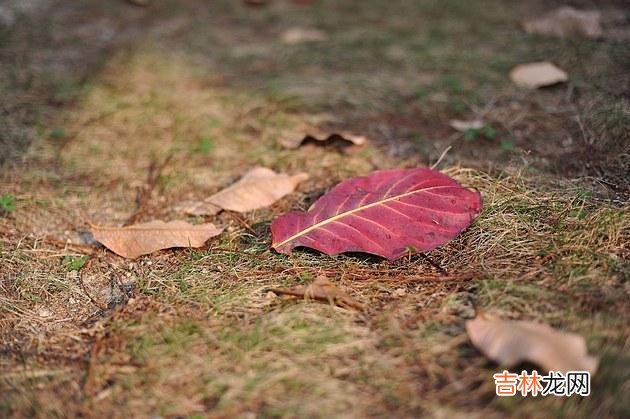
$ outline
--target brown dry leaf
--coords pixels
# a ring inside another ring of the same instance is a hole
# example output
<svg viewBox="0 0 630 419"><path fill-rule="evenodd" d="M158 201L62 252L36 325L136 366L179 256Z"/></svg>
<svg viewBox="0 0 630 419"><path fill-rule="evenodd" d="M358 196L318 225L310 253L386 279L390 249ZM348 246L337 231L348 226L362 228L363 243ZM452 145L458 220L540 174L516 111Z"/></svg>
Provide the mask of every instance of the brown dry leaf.
<svg viewBox="0 0 630 419"><path fill-rule="evenodd" d="M165 222L157 220L149 222L123 227L111 227L91 226L91 232L96 240L115 253L126 258L134 259L142 255L151 253L158 250L176 247L201 247L209 238L219 235L223 230L210 223L198 225L193 225L183 221L177 221Z"/></svg>
<svg viewBox="0 0 630 419"><path fill-rule="evenodd" d="M223 209L209 202L205 201L192 201L187 201L175 206L174 209L179 212L182 212L186 214L198 216L209 216L214 215L220 212Z"/></svg>
<svg viewBox="0 0 630 419"><path fill-rule="evenodd" d="M362 311L364 306L358 302L336 286L324 276L319 276L311 284L305 285L300 285L290 288L270 288L265 291L270 291L278 295L286 295L304 298L306 300L314 300L328 302L346 308L351 308Z"/></svg>
<svg viewBox="0 0 630 419"><path fill-rule="evenodd" d="M297 134L288 136L279 141L284 148L291 149L295 149L306 144L313 144L323 146L333 146L339 148L345 148L353 146L364 146L368 141L366 137L352 134L345 132L326 134L318 132L318 133L302 135Z"/></svg>
<svg viewBox="0 0 630 419"><path fill-rule="evenodd" d="M184 212L195 215L213 215L221 209L239 212L248 212L260 208L267 207L286 195L294 191L298 184L308 178L308 174L302 173L292 176L285 174L279 174L270 169L262 167L258 167L251 170L238 181L227 188L213 195L202 202L183 208Z"/></svg>
<svg viewBox="0 0 630 419"><path fill-rule="evenodd" d="M523 26L526 32L531 34L548 35L560 37L581 36L589 38L600 38L603 33L601 25L601 13L597 11L583 11L575 9L569 6L563 6L552 11L543 16L523 22Z"/></svg>
<svg viewBox="0 0 630 419"><path fill-rule="evenodd" d="M510 79L516 84L520 86L534 89L541 87L548 86L567 81L568 77L566 73L552 63L544 61L545 62L537 62L518 65L510 71Z"/></svg>
<svg viewBox="0 0 630 419"><path fill-rule="evenodd" d="M471 120L469 121L454 119L449 121L449 125L454 129L461 132L464 132L471 129L478 130L484 128L485 124L483 120Z"/></svg>
<svg viewBox="0 0 630 419"><path fill-rule="evenodd" d="M281 37L281 41L285 44L292 45L303 43L312 42L319 42L324 41L329 37L325 32L314 28L294 27L289 29L282 33Z"/></svg>
<svg viewBox="0 0 630 419"><path fill-rule="evenodd" d="M596 371L598 363L597 359L588 355L584 338L575 334L558 331L545 324L526 321L504 321L488 315L480 314L474 319L466 322L466 330L474 346L490 359L509 368L526 361L539 365L548 371L552 370L565 373L569 371L588 371L592 374Z"/></svg>

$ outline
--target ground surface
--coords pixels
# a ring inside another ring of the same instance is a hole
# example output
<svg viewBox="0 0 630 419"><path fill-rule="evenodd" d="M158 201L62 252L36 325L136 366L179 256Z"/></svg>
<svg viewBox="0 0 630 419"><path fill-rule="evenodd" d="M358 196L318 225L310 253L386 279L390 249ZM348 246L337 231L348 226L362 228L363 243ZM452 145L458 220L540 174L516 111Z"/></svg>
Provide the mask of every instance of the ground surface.
<svg viewBox="0 0 630 419"><path fill-rule="evenodd" d="M15 209L0 218L0 416L162 416L363 417L370 416L499 417L511 414L529 417L628 417L629 310L628 101L629 82L628 15L621 2L574 2L578 7L600 7L607 30L604 41L560 40L523 34L518 19L546 11L556 2L372 1L320 1L308 6L277 0L269 7L253 8L236 1L156 1L144 9L124 2L30 1L6 1L0 9L0 159L0 194L15 196ZM485 208L475 224L455 241L429 254L390 262L358 255L331 257L301 250L287 257L269 250L271 220L290 209L304 209L340 180L381 168L431 165L451 146L438 168L482 192ZM590 352L602 359L590 398L497 399L492 376L500 367L485 360L469 343L462 325L477 312L489 312L505 318L537 320L585 336ZM269 208L244 215L224 213L209 219L228 231L202 249L164 251L130 262L81 241L88 224L120 225L132 217L137 221L180 218L174 207L183 200L204 197L230 184L255 164L290 173L306 170L312 177L293 194ZM322 273L368 307L364 314L320 304L283 300L262 292L267 287L306 283ZM315 128L348 129L373 140L362 151L349 154L314 146L288 151L278 146L278 139ZM538 91L523 91L511 85L506 74L517 63L549 58L570 73L570 83ZM483 116L494 130L469 140L449 127L449 119ZM322 29L329 37L319 43L282 44L281 34L291 26Z"/></svg>

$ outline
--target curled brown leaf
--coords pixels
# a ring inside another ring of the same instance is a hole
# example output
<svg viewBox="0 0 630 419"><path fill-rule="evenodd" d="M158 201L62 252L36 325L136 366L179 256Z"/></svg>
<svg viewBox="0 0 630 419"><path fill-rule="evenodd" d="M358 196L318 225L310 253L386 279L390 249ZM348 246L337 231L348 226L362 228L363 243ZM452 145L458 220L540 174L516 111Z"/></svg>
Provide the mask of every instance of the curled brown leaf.
<svg viewBox="0 0 630 419"><path fill-rule="evenodd" d="M341 149L345 149L353 147L360 147L366 144L368 141L366 137L345 132L325 134L320 132L314 132L316 133L302 134L293 133L280 140L280 145L287 149L295 149L303 145L310 144L321 146L329 146Z"/></svg>
<svg viewBox="0 0 630 419"><path fill-rule="evenodd" d="M351 308L359 311L363 310L364 306L355 300L335 285L324 276L318 276L311 284L305 285L299 285L289 288L269 288L265 290L275 293L277 295L286 295L303 298L306 300L314 300L327 302L346 308Z"/></svg>

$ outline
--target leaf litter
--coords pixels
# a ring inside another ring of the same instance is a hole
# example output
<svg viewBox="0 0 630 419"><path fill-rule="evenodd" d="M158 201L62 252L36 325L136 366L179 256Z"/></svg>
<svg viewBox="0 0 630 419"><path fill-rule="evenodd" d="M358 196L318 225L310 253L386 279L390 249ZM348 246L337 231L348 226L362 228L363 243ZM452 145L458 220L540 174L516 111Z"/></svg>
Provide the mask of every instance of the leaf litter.
<svg viewBox="0 0 630 419"><path fill-rule="evenodd" d="M294 175L280 174L268 168L262 167L256 167L243 176L239 181L202 201L189 202L179 206L178 209L190 215L213 215L223 210L233 211L243 213L270 206L283 197L294 191L299 184L310 177L305 173L301 173Z"/></svg>
<svg viewBox="0 0 630 419"><path fill-rule="evenodd" d="M91 226L91 232L96 240L115 253L126 258L134 259L142 255L149 254L159 250L178 247L202 247L208 239L220 234L224 229L215 227L212 223L193 225L181 220L166 222L157 220L123 227L115 227Z"/></svg>
<svg viewBox="0 0 630 419"><path fill-rule="evenodd" d="M466 321L466 330L474 346L490 359L509 368L513 367L525 361L530 362L542 367L548 371L558 371L564 373L571 371L589 371L592 375L596 371L598 362L596 358L588 355L584 338L576 334L558 331L545 324L528 321L516 321L502 320L486 314L480 314L475 319Z"/></svg>
<svg viewBox="0 0 630 419"><path fill-rule="evenodd" d="M523 21L523 27L527 33L532 34L554 36L562 38L576 36L580 36L595 39L600 38L603 34L603 30L601 24L601 13L597 11L582 11L569 6L562 6L542 16Z"/></svg>
<svg viewBox="0 0 630 419"><path fill-rule="evenodd" d="M282 289L278 288L280 289L275 289L279 292L282 292L279 290L284 290L286 295L292 295L291 292L292 289ZM133 227L137 227L141 225L133 225L125 228L128 229L132 229ZM311 291L313 297L310 297L314 299L315 299L315 295L317 295L315 291ZM293 291L297 296L301 296L298 294L299 290L298 288L298 291ZM316 280L314 283L309 285L310 286L314 288L315 284ZM330 301L330 298L326 298L326 301ZM314 139L317 141L321 141L319 139ZM304 141L301 141L300 144L304 143ZM320 142L326 142L325 140ZM320 288L324 288L321 285ZM308 295L304 295L305 298ZM329 290L329 294L331 293ZM516 323L518 322L514 322L512 323ZM151 223L146 223L149 224Z"/></svg>
<svg viewBox="0 0 630 419"><path fill-rule="evenodd" d="M364 306L351 297L333 283L325 276L318 276L312 283L305 285L299 285L289 288L268 288L264 290L280 296L290 296L303 298L305 300L314 300L322 302L327 302L345 308L351 308L359 311L363 310Z"/></svg>
<svg viewBox="0 0 630 419"><path fill-rule="evenodd" d="M549 86L568 81L567 73L550 62L546 61L538 62L522 64L516 66L511 70L509 75L511 80L516 84L522 87L533 89Z"/></svg>
<svg viewBox="0 0 630 419"><path fill-rule="evenodd" d="M289 45L292 45L304 43L319 42L324 41L328 39L327 33L321 30L315 28L301 27L294 27L288 29L282 33L281 38L282 43Z"/></svg>
<svg viewBox="0 0 630 419"><path fill-rule="evenodd" d="M484 121L479 119L471 120L465 120L453 119L449 121L449 125L454 129L460 132L465 132L469 130L478 130L483 129L485 125Z"/></svg>
<svg viewBox="0 0 630 419"><path fill-rule="evenodd" d="M314 132L316 133L300 134L294 133L287 135L279 141L280 145L287 149L296 149L302 146L310 144L325 147L332 147L347 150L354 147L361 147L367 144L368 140L365 136L357 135L347 132L330 133Z"/></svg>

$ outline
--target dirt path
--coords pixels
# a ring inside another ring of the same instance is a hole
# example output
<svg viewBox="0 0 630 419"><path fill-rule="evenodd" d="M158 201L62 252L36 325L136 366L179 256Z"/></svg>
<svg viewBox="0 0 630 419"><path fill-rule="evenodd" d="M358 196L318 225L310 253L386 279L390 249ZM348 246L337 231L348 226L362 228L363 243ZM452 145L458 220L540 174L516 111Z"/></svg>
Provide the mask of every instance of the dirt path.
<svg viewBox="0 0 630 419"><path fill-rule="evenodd" d="M234 1L187 1L157 1L145 8L114 2L38 1L22 9L8 1L0 11L1 107L0 147L5 164L0 173L0 193L15 197L15 210L0 217L0 415L15 416L313 416L497 416L624 416L623 388L628 370L628 249L630 226L628 200L628 46L613 39L577 42L527 36L518 28L518 17L546 10L545 2L521 4L496 1L484 8L453 1L394 2L322 2L306 7L279 0L265 8L250 8ZM482 192L485 210L472 227L453 242L429 254L432 264L419 255L392 262L354 255L331 257L305 251L282 256L269 250L271 220L289 210L304 209L338 181L377 169L431 165L451 146L438 168ZM583 399L496 399L492 377L499 367L488 362L468 343L463 322L482 310L507 318L537 320L586 336L590 352L602 359L591 397ZM121 225L134 213L138 221L179 218L177 203L204 197L228 185L256 164L287 173L308 172L311 178L294 193L269 208L244 215L225 213L209 218L227 232L200 250L164 251L130 262L84 242L87 223ZM264 288L309 282L322 273L368 307L364 314L326 305L285 300L263 292ZM548 57L571 73L570 83L528 93L512 86L505 75L513 64ZM370 145L352 155L317 146L285 151L278 140L312 129L345 129L370 137ZM493 129L468 139L448 126L451 118L468 119L482 115ZM286 45L282 33L293 27L315 27L327 36L324 41ZM600 5L608 28L625 30L621 5L611 2ZM149 167L167 162L154 183L148 181Z"/></svg>

